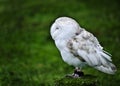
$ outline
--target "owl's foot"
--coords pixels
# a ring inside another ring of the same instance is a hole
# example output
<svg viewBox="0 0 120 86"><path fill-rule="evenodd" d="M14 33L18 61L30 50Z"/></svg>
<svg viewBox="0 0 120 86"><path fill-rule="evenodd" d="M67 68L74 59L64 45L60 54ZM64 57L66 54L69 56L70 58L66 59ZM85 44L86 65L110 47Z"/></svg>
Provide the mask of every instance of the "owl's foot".
<svg viewBox="0 0 120 86"><path fill-rule="evenodd" d="M80 77L84 76L84 74L81 70L77 69L75 69L73 75L75 77Z"/></svg>
<svg viewBox="0 0 120 86"><path fill-rule="evenodd" d="M81 71L77 69L75 69L73 74L69 74L65 76L68 77L75 78L79 78L85 75L84 74L82 71Z"/></svg>

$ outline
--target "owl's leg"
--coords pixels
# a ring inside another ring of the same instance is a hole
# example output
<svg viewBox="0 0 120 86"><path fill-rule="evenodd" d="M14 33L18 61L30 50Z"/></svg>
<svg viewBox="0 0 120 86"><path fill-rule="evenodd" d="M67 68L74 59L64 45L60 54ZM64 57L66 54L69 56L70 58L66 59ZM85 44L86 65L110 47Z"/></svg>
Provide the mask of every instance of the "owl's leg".
<svg viewBox="0 0 120 86"><path fill-rule="evenodd" d="M84 74L81 70L80 68L76 67L73 74L67 74L66 77L76 78L80 78L80 77L84 76Z"/></svg>
<svg viewBox="0 0 120 86"><path fill-rule="evenodd" d="M73 77L80 77L84 76L84 74L81 70L80 68L76 67L73 74Z"/></svg>
<svg viewBox="0 0 120 86"><path fill-rule="evenodd" d="M73 74L67 74L66 77L76 78L80 78L80 77L84 76L84 74L81 70L80 68L76 67Z"/></svg>

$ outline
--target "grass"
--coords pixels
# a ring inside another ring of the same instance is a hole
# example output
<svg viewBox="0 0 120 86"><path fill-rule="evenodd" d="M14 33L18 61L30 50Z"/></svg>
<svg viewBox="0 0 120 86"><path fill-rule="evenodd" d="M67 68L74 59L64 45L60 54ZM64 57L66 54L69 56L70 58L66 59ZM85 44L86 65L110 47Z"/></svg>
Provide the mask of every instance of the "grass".
<svg viewBox="0 0 120 86"><path fill-rule="evenodd" d="M98 82L97 77L93 76L92 76L86 75L88 76L84 76L80 78L72 78L68 77L70 78L66 77L62 78L63 79L58 80L55 82L55 86L100 86L99 81Z"/></svg>
<svg viewBox="0 0 120 86"><path fill-rule="evenodd" d="M113 63L117 66L118 72L114 75L108 75L100 72L92 68L88 67L84 68L84 72L98 76L102 84L102 86L119 86L120 84L119 79L120 81L120 65L119 60L120 52L119 54L120 48L120 29L119 31L120 26L119 21L120 23L120 13L119 8L118 10L119 5L117 0L110 0L112 1L106 0L99 1L93 0L86 1L84 0L62 0L58 2L57 0L42 0L44 1L36 0L37 1L29 0L25 0L27 1L21 0L1 0L0 3L0 59L0 86L53 86L55 80L59 79L68 73L72 73L73 69L74 68L70 66L63 62L59 53L59 52L55 46L53 41L51 38L49 31L52 23L57 17L64 16L68 16L73 18L77 20L81 27L83 27L94 34L97 37L101 44L104 48L106 50L112 54Z"/></svg>

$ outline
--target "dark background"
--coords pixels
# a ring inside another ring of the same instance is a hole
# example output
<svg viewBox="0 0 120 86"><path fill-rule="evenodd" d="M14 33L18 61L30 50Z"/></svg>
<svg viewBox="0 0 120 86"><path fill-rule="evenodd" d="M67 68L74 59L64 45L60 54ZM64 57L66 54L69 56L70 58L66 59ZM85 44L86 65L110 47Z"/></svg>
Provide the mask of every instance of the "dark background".
<svg viewBox="0 0 120 86"><path fill-rule="evenodd" d="M117 70L118 70L115 75L111 75L105 74L94 69L89 67L84 68L83 71L87 74L92 74L98 77L102 86L119 86L120 84L120 28L120 17L119 0L0 0L0 86L46 86L50 85L53 86L56 79L58 79L62 78L65 74L72 73L74 68L70 66L63 62L60 55L51 38L50 33L50 27L53 22L57 17L64 16L68 16L74 18L80 25L80 26L84 28L95 35L98 39L105 50L112 54L113 63L117 66Z"/></svg>

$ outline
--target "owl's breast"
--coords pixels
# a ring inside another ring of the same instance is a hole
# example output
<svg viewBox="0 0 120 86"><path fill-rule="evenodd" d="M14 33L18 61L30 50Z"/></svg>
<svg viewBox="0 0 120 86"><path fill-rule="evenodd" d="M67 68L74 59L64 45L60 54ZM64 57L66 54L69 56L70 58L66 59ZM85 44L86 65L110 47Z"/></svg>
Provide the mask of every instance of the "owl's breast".
<svg viewBox="0 0 120 86"><path fill-rule="evenodd" d="M84 64L83 63L80 59L76 57L72 54L67 46L67 41L62 41L59 40L55 41L55 43L61 54L63 61L69 64L70 65L72 65L76 67L80 67L82 65L80 64Z"/></svg>

